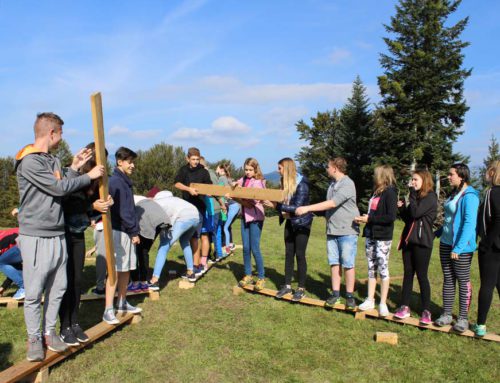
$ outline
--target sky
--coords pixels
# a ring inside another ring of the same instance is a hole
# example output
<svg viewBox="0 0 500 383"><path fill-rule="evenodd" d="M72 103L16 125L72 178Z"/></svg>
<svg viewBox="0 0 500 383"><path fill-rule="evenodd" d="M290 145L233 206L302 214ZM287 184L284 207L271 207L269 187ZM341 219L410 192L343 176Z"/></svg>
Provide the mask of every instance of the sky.
<svg viewBox="0 0 500 383"><path fill-rule="evenodd" d="M136 150L145 150L160 142L184 147L197 146L209 162L228 157L239 167L247 157L256 157L265 173L275 170L279 159L296 155L305 143L300 140L294 124L301 119L307 122L317 113L341 107L350 95L353 80L359 75L367 88L368 95L373 106L380 100L376 77L382 74L378 55L387 51L382 38L389 36L384 28L394 14L396 1L388 0L173 0L43 1L21 0L0 0L0 114L1 156L12 156L23 146L33 141L33 123L37 113L53 111L64 119L63 137L74 152L93 140L90 94L98 91L102 93L106 147L112 154L120 145ZM471 21L461 37L472 45L465 49L465 67L474 69L465 84L465 95L470 109L466 116L464 131L455 145L455 150L470 156L472 165L482 164L492 134L500 140L500 53L495 36L500 36L500 2L496 0L469 1L465 0L448 22L453 23L468 15Z"/></svg>

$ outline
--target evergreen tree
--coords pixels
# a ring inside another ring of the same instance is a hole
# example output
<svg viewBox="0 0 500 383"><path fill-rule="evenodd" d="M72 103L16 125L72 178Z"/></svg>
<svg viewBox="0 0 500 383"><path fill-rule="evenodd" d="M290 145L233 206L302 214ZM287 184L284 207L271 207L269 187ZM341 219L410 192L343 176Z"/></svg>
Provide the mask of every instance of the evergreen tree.
<svg viewBox="0 0 500 383"><path fill-rule="evenodd" d="M488 153L487 157L483 160L483 167L481 167L480 172L480 173L482 184L483 189L484 189L488 186L489 186L485 181L484 177L487 169L492 162L496 160L500 160L500 157L499 144L495 136L493 135L492 135L489 146L488 147Z"/></svg>
<svg viewBox="0 0 500 383"><path fill-rule="evenodd" d="M375 126L377 131L375 136L378 146L377 160L394 166L401 186L407 183L410 170L418 164L438 174L445 175L451 163L460 158L454 153L452 146L462 132L461 128L468 108L463 96L464 81L470 74L472 70L462 68L464 56L462 50L470 44L459 39L468 22L468 17L450 26L446 25L447 19L458 7L461 1L439 0L400 0L396 8L396 14L385 28L394 38L383 38L389 50L388 54L381 54L380 62L384 70L384 74L378 78L382 99L378 113L381 119Z"/></svg>
<svg viewBox="0 0 500 383"><path fill-rule="evenodd" d="M348 164L348 174L354 182L356 186L358 204L361 210L366 211L372 188L372 162L373 158L372 145L372 133L373 127L372 114L369 109L369 100L366 94L366 89L358 75L353 84L352 93L345 106L340 111L342 127L339 134L341 151L341 156L345 158Z"/></svg>
<svg viewBox="0 0 500 383"><path fill-rule="evenodd" d="M309 144L306 146L302 147L296 158L300 165L301 172L309 178L311 185L311 203L318 202L324 200L330 180L326 172L327 163L330 158L342 155L342 148L340 145L340 137L342 129L342 125L340 117L340 112L335 110L322 113L318 112L316 117L311 118L312 126L307 125L302 119L296 125L296 129L300 134L300 138Z"/></svg>
<svg viewBox="0 0 500 383"><path fill-rule="evenodd" d="M162 190L169 190L176 194L178 190L173 187L175 177L180 167L186 163L185 154L181 147L174 147L163 142L154 146L147 150L137 152L138 156L135 162L136 170L131 176L134 186L135 192L141 195L146 194L154 185Z"/></svg>
<svg viewBox="0 0 500 383"><path fill-rule="evenodd" d="M63 167L67 167L71 165L73 159L73 155L71 151L67 142L63 139L62 139L59 144L57 148L51 151L52 152L50 153L59 158L60 162Z"/></svg>
<svg viewBox="0 0 500 383"><path fill-rule="evenodd" d="M19 203L19 196L18 192L17 181L14 170L15 161L11 156L6 158L0 158L0 187L2 191L0 195L0 227L13 227L17 226L17 222L16 218L12 217L10 213L14 207L18 207Z"/></svg>

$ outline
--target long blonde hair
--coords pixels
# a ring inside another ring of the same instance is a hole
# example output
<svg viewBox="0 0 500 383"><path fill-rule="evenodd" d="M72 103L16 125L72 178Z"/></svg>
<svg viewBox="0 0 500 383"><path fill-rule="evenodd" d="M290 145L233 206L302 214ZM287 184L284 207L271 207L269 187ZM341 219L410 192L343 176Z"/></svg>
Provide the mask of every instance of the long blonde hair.
<svg viewBox="0 0 500 383"><path fill-rule="evenodd" d="M291 158L286 157L282 159L277 163L283 167L283 174L280 181L281 187L284 191L285 200L289 201L295 193L297 186L296 177L297 179L297 171L295 163Z"/></svg>
<svg viewBox="0 0 500 383"><path fill-rule="evenodd" d="M254 170L255 174L254 178L258 180L263 180L264 178L263 174L260 168L258 161L254 158L250 158L247 158L244 163L244 166L251 166Z"/></svg>
<svg viewBox="0 0 500 383"><path fill-rule="evenodd" d="M379 165L374 170L374 194L378 195L385 191L389 186L397 184L392 167L388 165Z"/></svg>
<svg viewBox="0 0 500 383"><path fill-rule="evenodd" d="M486 174L488 178L491 185L494 186L500 185L500 160L496 160L491 162L486 171Z"/></svg>

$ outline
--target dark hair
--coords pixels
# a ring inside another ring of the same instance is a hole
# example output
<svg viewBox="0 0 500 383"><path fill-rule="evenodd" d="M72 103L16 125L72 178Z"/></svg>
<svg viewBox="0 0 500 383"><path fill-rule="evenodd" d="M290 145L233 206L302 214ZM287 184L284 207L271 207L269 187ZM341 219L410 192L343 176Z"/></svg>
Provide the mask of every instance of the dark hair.
<svg viewBox="0 0 500 383"><path fill-rule="evenodd" d="M119 160L125 161L128 160L132 160L136 158L137 158L137 154L133 151L132 150L125 147L119 147L115 154L116 163Z"/></svg>
<svg viewBox="0 0 500 383"><path fill-rule="evenodd" d="M418 169L412 172L412 174L420 176L422 180L422 186L420 190L418 192L418 198L424 198L429 192L433 191L434 184L431 173L428 170L424 169Z"/></svg>
<svg viewBox="0 0 500 383"><path fill-rule="evenodd" d="M450 198L454 198L462 189L465 183L469 183L470 181L470 170L468 166L466 164L462 163L456 163L450 166L450 168L455 169L455 170L457 174L461 179L461 183L460 183L459 187L453 189L452 193L450 197Z"/></svg>
<svg viewBox="0 0 500 383"><path fill-rule="evenodd" d="M225 176L229 179L231 179L231 175L230 164L229 162L220 162L218 165L218 167L222 168L224 170L225 174Z"/></svg>
<svg viewBox="0 0 500 383"><path fill-rule="evenodd" d="M193 156L195 156L200 157L201 155L199 149L195 147L190 147L187 152L187 157L189 158Z"/></svg>
<svg viewBox="0 0 500 383"><path fill-rule="evenodd" d="M80 173L85 174L94 168L97 164L96 160L95 147L95 143L91 142L84 147L93 151L91 158L80 168ZM100 180L96 179L91 181L91 183L86 190L89 195L99 195L99 181ZM108 152L105 148L105 153L106 159L108 156Z"/></svg>
<svg viewBox="0 0 500 383"><path fill-rule="evenodd" d="M340 172L345 174L347 170L347 161L342 157L334 157L336 158L331 158L329 159L329 163L330 163L337 168Z"/></svg>

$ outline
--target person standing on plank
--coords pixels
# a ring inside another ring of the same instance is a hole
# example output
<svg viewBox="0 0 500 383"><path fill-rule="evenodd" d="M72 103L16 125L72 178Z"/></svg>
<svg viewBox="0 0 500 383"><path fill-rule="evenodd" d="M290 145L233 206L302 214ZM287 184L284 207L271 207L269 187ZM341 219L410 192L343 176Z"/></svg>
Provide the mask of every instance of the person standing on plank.
<svg viewBox="0 0 500 383"><path fill-rule="evenodd" d="M355 220L358 223L366 223L362 234L365 238L365 247L368 266L368 296L364 302L358 306L361 311L369 310L375 308L375 293L377 282L377 273L380 275L381 283L379 314L382 317L390 315L387 304L387 298L390 285L389 264L389 259L393 237L394 225L397 214L397 207L398 195L396 187L396 181L392 167L388 165L382 165L376 167L374 171L374 193L369 202L369 207L368 214L356 217Z"/></svg>
<svg viewBox="0 0 500 383"><path fill-rule="evenodd" d="M142 309L131 305L127 302L126 295L131 270L135 270L137 262L135 245L140 243L139 233L140 229L136 214L132 188L132 182L129 177L133 172L135 168L134 161L137 156L135 152L125 147L121 147L115 152L116 166L113 173L109 180L109 194L115 202L111 208L111 217L113 233L113 238L116 263L117 279L116 283L112 286L109 277L106 282L105 310L103 316L103 320L109 324L118 324L119 322L115 315L113 303L116 290L117 292L117 311L120 313L126 312L133 313L140 313Z"/></svg>
<svg viewBox="0 0 500 383"><path fill-rule="evenodd" d="M77 170L91 157L91 150L82 150L74 158L66 177L62 178L62 168L58 158L48 152L57 148L62 138L63 119L53 113L42 113L37 115L34 126L35 142L21 149L16 156L16 169L20 198L19 219L19 244L23 260L23 277L26 294L24 308L25 319L28 335L28 343L27 360L32 361L41 361L45 357L43 345L45 343L48 349L57 352L64 352L68 347L55 332L58 311L67 285L66 272L67 252L62 205L62 197L89 185L92 179L96 179L104 175L104 166L97 166L87 173L80 175ZM40 331L41 311L41 296L45 292L43 319L43 327L44 342Z"/></svg>
<svg viewBox="0 0 500 383"><path fill-rule="evenodd" d="M85 230L90 226L92 213L95 209L100 214L106 212L113 203L110 196L107 202L99 199L98 183L95 179L89 186L65 196L62 201L65 225L65 235L68 257L66 266L67 276L67 288L62 300L59 312L61 327L60 335L62 340L68 345L75 346L87 342L89 338L80 326L78 318L85 257ZM80 168L79 173L84 174L90 171L96 165L95 152L95 144L92 142L85 147L92 152L91 158ZM63 169L63 174L68 170Z"/></svg>
<svg viewBox="0 0 500 383"><path fill-rule="evenodd" d="M188 149L186 158L187 164L180 168L176 176L174 185L177 189L182 191L182 198L196 207L203 218L203 220L191 240L191 247L193 252L194 262L194 272L198 277L206 271L204 265L206 265L210 246L209 236L212 231L212 223L209 219L209 216L206 214L209 202L208 197L199 195L196 189L190 187L190 183L212 184L209 173L200 163L200 152L198 148L192 147ZM201 241L201 250L200 247L200 239Z"/></svg>
<svg viewBox="0 0 500 383"><path fill-rule="evenodd" d="M279 219L280 225L285 221L284 235L285 245L285 285L281 287L276 296L277 300L283 298L286 294L293 293L292 301L298 302L305 297L305 286L307 274L306 249L311 229L311 225L313 220L313 214L305 212L301 215L296 214L297 209L309 203L309 183L308 179L297 172L295 162L290 158L283 158L278 163L278 171L281 176L281 189L284 191L285 199L283 203L279 203L268 201L264 201L264 206L276 208L280 214ZM294 268L294 262L295 256L297 259L298 281L298 287L294 293L291 287Z"/></svg>
<svg viewBox="0 0 500 383"><path fill-rule="evenodd" d="M443 311L441 315L434 323L439 327L452 324L452 311L455 300L455 292L457 280L459 288L459 315L453 327L455 331L462 333L469 328L468 314L472 293L472 288L470 276L472 257L476 247L476 234L477 216L479 204L479 192L469 185L471 172L466 164L458 163L452 165L449 171L448 179L453 189L451 196L444 202L444 223L441 229L436 233L440 240L440 258L443 275Z"/></svg>
<svg viewBox="0 0 500 383"><path fill-rule="evenodd" d="M235 246L233 242L232 237L231 227L237 216L240 211L241 206L235 201L231 198L227 198L227 217L224 226L225 254L228 256L234 250ZM231 186L232 182L231 174L229 164L223 162L218 165L216 172L219 177L219 184L226 186Z"/></svg>
<svg viewBox="0 0 500 383"><path fill-rule="evenodd" d="M488 312L492 301L495 286L500 296L500 161L496 160L491 163L485 174L485 180L492 186L486 192L485 198L483 203L479 210L478 221L479 228L478 232L480 237L478 256L481 284L479 295L477 322L472 328L477 337L486 335L486 321Z"/></svg>
<svg viewBox="0 0 500 383"><path fill-rule="evenodd" d="M410 298L413 286L413 280L416 273L419 282L422 313L420 319L420 324L427 325L432 323L430 308L430 299L431 289L428 277L428 271L433 245L434 236L433 225L437 215L437 196L433 189L432 174L426 170L418 170L413 172L410 183L409 202L407 206L404 201L398 201L401 216L405 223L398 249L402 249L402 254L404 269L404 277L401 296L401 305L394 315L395 319L404 319L410 317Z"/></svg>
<svg viewBox="0 0 500 383"><path fill-rule="evenodd" d="M347 161L341 157L329 159L327 170L328 175L333 180L328 189L326 201L308 206L299 207L295 213L300 215L310 212L317 212L326 211L327 253L331 272L332 294L325 302L325 306L332 307L337 304L341 303L340 298L341 277L342 273L341 266L344 270L346 289L346 308L353 309L357 306L354 298L355 274L355 262L359 232L359 225L353 220L360 214L356 204L356 190L354 182L347 176Z"/></svg>

